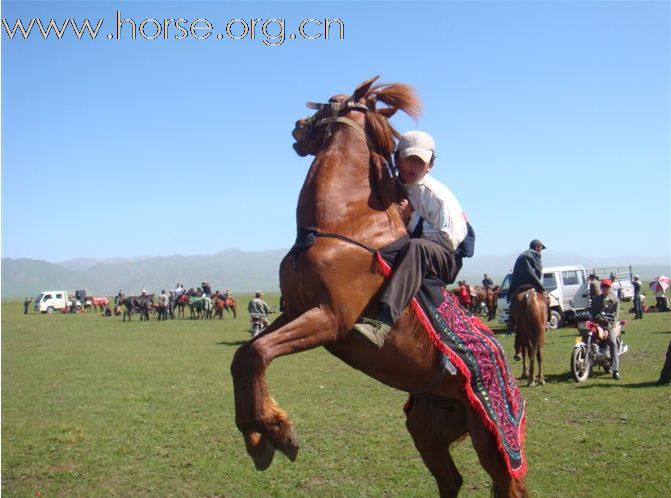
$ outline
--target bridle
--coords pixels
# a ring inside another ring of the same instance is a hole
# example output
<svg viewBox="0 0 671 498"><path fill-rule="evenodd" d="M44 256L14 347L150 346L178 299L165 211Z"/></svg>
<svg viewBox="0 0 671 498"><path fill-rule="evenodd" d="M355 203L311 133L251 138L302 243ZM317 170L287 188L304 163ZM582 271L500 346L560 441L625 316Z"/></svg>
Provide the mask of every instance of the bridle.
<svg viewBox="0 0 671 498"><path fill-rule="evenodd" d="M365 105L349 99L343 102L337 102L319 103L309 102L305 105L311 109L330 112L330 116L318 119L319 111L310 117L305 119L308 127L307 134L310 135L314 129L322 126L326 126L322 145L329 139L332 133L332 128L335 123L342 123L352 128L367 144L370 149L373 150L373 143L363 127L354 120L341 116L341 113L352 111L366 112L370 109Z"/></svg>

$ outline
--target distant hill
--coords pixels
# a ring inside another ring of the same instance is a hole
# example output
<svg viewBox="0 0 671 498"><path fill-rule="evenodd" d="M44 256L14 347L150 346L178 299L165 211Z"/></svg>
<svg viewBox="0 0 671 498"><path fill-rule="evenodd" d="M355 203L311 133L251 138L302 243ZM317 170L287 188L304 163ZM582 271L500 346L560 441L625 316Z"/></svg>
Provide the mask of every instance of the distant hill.
<svg viewBox="0 0 671 498"><path fill-rule="evenodd" d="M274 250L258 252L246 252L231 248L213 255L201 256L186 256L152 257L125 259L119 258L104 260L85 259L75 260L59 264L29 259L2 259L2 298L12 298L35 295L42 290L53 289L86 289L90 294L115 295L121 288L127 293L139 293L142 288L152 292L173 288L178 281L188 287L198 287L203 280L208 280L214 290L229 288L235 292L252 292L256 290L279 291L279 263L288 250Z"/></svg>
<svg viewBox="0 0 671 498"><path fill-rule="evenodd" d="M158 257L112 258L102 259L82 258L56 263L38 260L2 258L2 298L15 298L35 295L42 290L53 289L85 289L92 294L113 296L122 288L126 293L138 293L142 288L152 292L173 288L178 281L188 287L198 287L203 280L208 280L214 290L229 288L234 292L251 292L258 290L274 292L279 290L279 264L288 250L283 249L255 252L228 249L212 255L202 255ZM586 268L609 266L632 266L633 271L641 276L642 280L647 281L661 274L670 275L669 262L657 262L634 256L596 260L574 254L549 252L543 256L544 265L548 266L581 264ZM465 260L458 278L473 283L479 283L484 273L488 273L498 284L512 266L518 254L500 256L484 255Z"/></svg>

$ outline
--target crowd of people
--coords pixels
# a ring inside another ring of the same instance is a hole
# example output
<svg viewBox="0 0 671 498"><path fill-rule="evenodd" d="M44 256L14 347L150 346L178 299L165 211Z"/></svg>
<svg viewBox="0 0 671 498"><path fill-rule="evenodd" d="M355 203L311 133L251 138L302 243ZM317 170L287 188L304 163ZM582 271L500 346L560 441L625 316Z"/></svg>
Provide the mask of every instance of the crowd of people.
<svg viewBox="0 0 671 498"><path fill-rule="evenodd" d="M167 291L163 288L157 296L148 293L147 289L142 289L139 295L138 299L147 299L151 307L155 309L159 320L166 320L169 318L174 318L173 310L179 302L181 297L205 299L209 300L220 299L227 304L233 297L229 288L224 291L216 290L213 292L208 281L203 281L200 286L190 288L186 289L183 284L178 282L174 289ZM128 297L121 288L114 299L114 309L106 308L103 314L105 316L109 316L113 315L117 316L122 314L122 305L126 302Z"/></svg>

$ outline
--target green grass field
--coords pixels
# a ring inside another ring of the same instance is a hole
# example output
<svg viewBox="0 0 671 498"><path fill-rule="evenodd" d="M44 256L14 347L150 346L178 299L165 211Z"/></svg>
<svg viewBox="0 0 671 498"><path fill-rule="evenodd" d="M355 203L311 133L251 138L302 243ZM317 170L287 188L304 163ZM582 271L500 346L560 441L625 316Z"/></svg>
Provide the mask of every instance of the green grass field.
<svg viewBox="0 0 671 498"><path fill-rule="evenodd" d="M232 386L229 368L234 351L247 338L248 314L243 310L237 320L182 320L121 323L120 318L102 318L99 314L65 315L23 315L21 302L2 302L2 494L6 496L243 497L417 497L438 495L434 481L423 465L404 426L402 407L406 394L388 388L355 371L320 349L274 361L269 370L270 389L281 406L289 412L301 440L301 450L294 464L279 454L266 472L255 471L234 422ZM576 335L573 327L547 333L545 353L546 386L520 389L528 401L526 448L529 464L528 485L533 497L667 497L671 489L671 387L654 387L671 335L671 314L647 314L643 321L630 321L624 340L631 348L621 361L621 382L601 374L580 385L571 380L569 368L570 353ZM452 450L465 482L462 497L488 496L490 482L467 438ZM512 338L498 336L511 357ZM627 303L622 318L633 319ZM238 296L242 309L250 296ZM519 376L521 364L515 363L512 370ZM269 296L269 304L276 304L279 296Z"/></svg>

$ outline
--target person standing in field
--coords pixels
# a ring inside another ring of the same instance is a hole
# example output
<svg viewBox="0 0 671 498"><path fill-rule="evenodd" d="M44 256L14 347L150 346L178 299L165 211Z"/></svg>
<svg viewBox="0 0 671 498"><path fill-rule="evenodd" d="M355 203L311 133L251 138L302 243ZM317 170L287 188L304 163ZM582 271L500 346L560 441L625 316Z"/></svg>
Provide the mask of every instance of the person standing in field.
<svg viewBox="0 0 671 498"><path fill-rule="evenodd" d="M158 318L159 320L163 319L164 321L168 319L168 312L169 298L165 290L162 290L160 295L158 299Z"/></svg>
<svg viewBox="0 0 671 498"><path fill-rule="evenodd" d="M635 319L643 319L643 310L641 290L641 284L640 279L638 275L634 275L632 283L634 290L634 294L633 298L635 314Z"/></svg>
<svg viewBox="0 0 671 498"><path fill-rule="evenodd" d="M27 297L24 300L24 314L28 314L28 310L31 302L31 299Z"/></svg>

